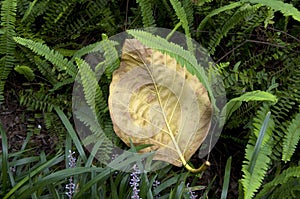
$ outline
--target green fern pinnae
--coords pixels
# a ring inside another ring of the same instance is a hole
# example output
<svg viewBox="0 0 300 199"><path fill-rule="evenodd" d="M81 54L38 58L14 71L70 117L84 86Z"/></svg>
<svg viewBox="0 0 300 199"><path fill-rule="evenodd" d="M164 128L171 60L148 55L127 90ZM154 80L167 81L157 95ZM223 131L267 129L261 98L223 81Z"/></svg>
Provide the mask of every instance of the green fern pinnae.
<svg viewBox="0 0 300 199"><path fill-rule="evenodd" d="M30 2L29 6L24 15L21 21L21 22L25 22L23 21L26 20L26 19L31 13L33 9L33 8L37 2L39 0L35 0L32 2Z"/></svg>
<svg viewBox="0 0 300 199"><path fill-rule="evenodd" d="M186 68L191 74L195 74L196 76L199 80L204 86L208 92L211 101L216 111L218 109L216 106L215 98L209 83L208 78L205 71L203 67L199 65L194 55L189 51L185 50L180 46L173 43L168 42L167 40L158 36L155 36L150 33L144 31L136 30L127 30L127 32L133 36L146 46L153 49L160 51L167 54L176 59L176 60L182 67L186 67Z"/></svg>
<svg viewBox="0 0 300 199"><path fill-rule="evenodd" d="M4 87L9 74L14 66L15 58L15 47L16 45L14 41L13 42L13 37L16 35L15 30L16 15L17 5L17 1L15 0L5 0L1 2L1 25L3 32L0 37L0 55L2 56L0 62L0 101L1 103L4 99L3 93L4 91Z"/></svg>
<svg viewBox="0 0 300 199"><path fill-rule="evenodd" d="M90 54L88 53L99 52L97 51L102 52L102 41L98 42L95 43L91 44L90 44L84 47L83 47L74 53L73 57L71 58L71 62L75 61L76 58L81 58L85 55Z"/></svg>
<svg viewBox="0 0 300 199"><path fill-rule="evenodd" d="M141 9L143 19L142 17L142 19L144 27L154 27L156 26L154 17L153 16L152 6L152 1L150 0L137 0L137 4L138 2Z"/></svg>
<svg viewBox="0 0 300 199"><path fill-rule="evenodd" d="M253 122L252 127L253 125L253 131L254 135L258 138L260 135L260 130L262 125L262 121L264 121L266 117L266 114L269 118L270 112L270 105L266 102L265 102L256 113L256 117L253 118ZM272 132L275 128L275 123L273 119L274 118L270 118L268 122L268 125L266 129L264 134L264 138L262 141L262 145L266 144L271 138L273 133Z"/></svg>
<svg viewBox="0 0 300 199"><path fill-rule="evenodd" d="M53 87L50 91L52 92L57 90L66 85L68 85L74 83L74 78L73 77L65 79L60 82L58 82L54 84L53 83Z"/></svg>
<svg viewBox="0 0 300 199"><path fill-rule="evenodd" d="M292 188L294 187L298 187L298 192L299 190L300 170L300 166L296 166L298 167L290 167L282 172L281 174L275 177L272 181L265 184L262 189L257 195L256 197L257 199L266 198L270 198L270 196L275 189L279 189L284 193L291 191ZM287 194L283 196L286 198L292 198ZM274 195L276 196L272 198L281 198L277 196L279 195ZM292 183L290 183L290 180L293 179L297 181L292 181ZM282 189L282 187L286 188L284 189ZM296 182L298 182L298 186L297 184ZM283 185L288 185L286 186Z"/></svg>
<svg viewBox="0 0 300 199"><path fill-rule="evenodd" d="M26 47L30 49L35 53L39 55L44 57L46 60L50 61L53 65L58 66L59 71L64 71L72 77L76 78L75 77L77 73L77 70L74 64L66 59L63 55L56 51L52 50L46 45L42 43L33 41L32 40L18 37L14 37L14 39L17 43Z"/></svg>
<svg viewBox="0 0 300 199"><path fill-rule="evenodd" d="M113 71L118 68L120 63L119 60L119 56L117 51L115 47L116 44L117 46L117 42L109 40L103 40L103 46L105 61L105 65L106 65L105 69L105 73L108 79L110 80L112 76ZM97 65L95 70L97 74L99 70L99 66Z"/></svg>
<svg viewBox="0 0 300 199"><path fill-rule="evenodd" d="M183 6L182 5L180 1L176 0L170 0L170 2L173 7L178 18L179 19L182 26L185 32L187 43L188 49L191 51L193 51L193 46L191 38L191 34L189 29L189 25L187 16Z"/></svg>
<svg viewBox="0 0 300 199"><path fill-rule="evenodd" d="M76 17L74 21L71 17L63 17L64 21L59 21L60 27L66 27L64 32L60 33L66 36L65 37L69 38L70 37L74 39L79 36L81 32L85 31L88 29L98 29L100 25L106 32L111 33L115 31L114 16L108 5L109 1L105 0L95 0L93 1L85 1L89 3L87 3L82 10L75 12L79 12L75 14ZM73 0L69 0L73 5L74 3L74 8L70 9L70 11L73 11L70 16L73 16L76 4L79 1ZM51 31L55 31L52 27ZM51 22L48 23L51 24Z"/></svg>
<svg viewBox="0 0 300 199"><path fill-rule="evenodd" d="M194 15L195 15L193 2L190 0L183 0L182 3L182 5L184 9L186 14L189 27L191 34L192 35L193 35L192 31L194 27L193 24L194 26Z"/></svg>
<svg viewBox="0 0 300 199"><path fill-rule="evenodd" d="M228 5L226 5L222 7L218 8L214 10L210 13L202 20L197 29L197 32L200 33L200 31L204 29L205 25L207 22L208 21L214 16L226 11L229 10L233 9L242 5L242 3L240 2L236 2L232 3Z"/></svg>
<svg viewBox="0 0 300 199"><path fill-rule="evenodd" d="M95 107L96 105L95 101L97 92L97 90L101 88L99 88L97 79L95 75L95 72L91 69L90 65L83 60L78 58L75 59L79 69L80 81L80 83L82 87L85 99L86 102L89 107L96 118L96 111Z"/></svg>
<svg viewBox="0 0 300 199"><path fill-rule="evenodd" d="M19 65L15 67L14 70L18 72L20 74L24 75L28 81L33 81L35 77L35 75L31 68L27 66L19 66Z"/></svg>
<svg viewBox="0 0 300 199"><path fill-rule="evenodd" d="M262 91L256 90L258 91L254 91L248 92L236 98L231 99L229 102L228 101L222 111L222 116L227 120L232 114L235 111L242 105L242 102L257 101L269 101L273 103L276 103L277 101L277 97L272 94L268 92Z"/></svg>
<svg viewBox="0 0 300 199"><path fill-rule="evenodd" d="M38 56L34 56L33 59L33 61L38 68L38 69L43 76L53 85L57 84L58 82L58 80L56 78L56 74L53 70L52 72L52 67L50 65L47 61L42 59Z"/></svg>
<svg viewBox="0 0 300 199"><path fill-rule="evenodd" d="M289 178L287 182L276 187L268 198L269 199L287 198L292 199L298 199L300 196L300 178Z"/></svg>
<svg viewBox="0 0 300 199"><path fill-rule="evenodd" d="M20 104L23 105L27 106L29 109L34 110L39 110L45 112L50 112L52 111L54 107L62 107L64 110L67 106L67 102L64 96L58 96L60 95L53 96L49 94L42 90L37 92L30 90L28 91L27 91L19 93L20 97Z"/></svg>
<svg viewBox="0 0 300 199"><path fill-rule="evenodd" d="M258 189L261 185L268 168L271 160L270 156L272 152L271 140L265 140L272 135L270 134L274 128L274 123L272 119L270 119L270 111L265 117L264 121L260 125L255 127L254 132L259 131L257 139L255 133L251 136L249 142L246 147L245 161L243 163L242 169L243 173L243 177L241 181L243 186L244 194L244 199L249 199L253 198L254 194ZM260 111L262 112L258 112L259 118L261 118L261 115L265 113L265 111ZM267 134L269 136L264 136Z"/></svg>
<svg viewBox="0 0 300 199"><path fill-rule="evenodd" d="M282 160L286 162L289 161L291 157L295 151L300 138L300 114L299 112L293 120L292 120L285 133L283 140L283 147L282 156Z"/></svg>
<svg viewBox="0 0 300 199"><path fill-rule="evenodd" d="M94 116L97 121L97 113L103 113L107 112L108 108L107 107L107 102L104 97L101 89L98 84L98 80L97 79L96 74L91 68L88 63L87 64L84 60L77 58L76 57L76 62L78 66L79 70L80 83L82 87L84 95L85 101L94 115Z"/></svg>
<svg viewBox="0 0 300 199"><path fill-rule="evenodd" d="M75 1L71 0L65 0L67 1L56 2L54 1L47 5L48 8L46 14L44 17L45 22L42 27L42 29L44 32L53 30L53 28L62 27L62 25L65 25L65 23L68 17L72 12L73 8L75 5Z"/></svg>
<svg viewBox="0 0 300 199"><path fill-rule="evenodd" d="M295 20L300 21L300 11L295 8L292 4L284 3L283 1L273 0L241 0L241 2L247 2L255 4L261 4L269 7L276 11L280 11L284 16L292 16Z"/></svg>
<svg viewBox="0 0 300 199"><path fill-rule="evenodd" d="M33 2L30 2L29 6L26 6L27 10L26 8L25 14L24 14L22 19L21 20L22 24L26 24L28 26L32 24L35 20L38 17L44 13L48 7L48 2L49 4L50 0L46 0L38 1L34 0Z"/></svg>
<svg viewBox="0 0 300 199"><path fill-rule="evenodd" d="M235 12L233 16L232 16L228 19L226 19L225 24L221 27L223 28L218 29L216 33L209 43L209 49L208 49L211 54L214 54L217 46L218 46L223 38L224 37L226 36L229 31L230 30L234 28L235 26L239 24L248 17L250 17L255 13L256 13L259 7L261 7L261 5L257 4L258 5L251 6L248 4L246 4L242 6Z"/></svg>
<svg viewBox="0 0 300 199"><path fill-rule="evenodd" d="M205 5L203 4L211 2L214 0L192 0L192 1L195 5L200 6Z"/></svg>
<svg viewBox="0 0 300 199"><path fill-rule="evenodd" d="M249 160L243 161L242 172L243 170L243 178L241 181L243 186L244 194L244 198L247 199L252 199L255 193L261 185L263 180L263 178L267 171L268 167L270 163L270 157L269 157L272 152L271 148L269 145L265 145L264 147L260 149L260 152L256 162L255 163L255 168L251 174L248 170L248 168ZM253 143L249 142L246 148L246 159L254 148Z"/></svg>

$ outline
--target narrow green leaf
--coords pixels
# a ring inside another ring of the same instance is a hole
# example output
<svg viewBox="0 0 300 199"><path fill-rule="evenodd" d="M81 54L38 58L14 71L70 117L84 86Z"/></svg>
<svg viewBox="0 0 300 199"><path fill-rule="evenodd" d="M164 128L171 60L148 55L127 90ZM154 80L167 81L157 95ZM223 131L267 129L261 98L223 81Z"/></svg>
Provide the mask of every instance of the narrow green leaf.
<svg viewBox="0 0 300 199"><path fill-rule="evenodd" d="M87 158L85 154L84 150L78 137L73 127L70 122L66 116L63 112L63 111L58 108L59 107L54 107L55 110L63 123L66 128L68 133L72 139L76 147L78 152L79 152L80 156L85 163L87 160Z"/></svg>
<svg viewBox="0 0 300 199"><path fill-rule="evenodd" d="M230 179L231 167L232 157L229 157L226 163L224 178L222 190L221 197L221 199L226 199L227 197L228 190L229 186Z"/></svg>
<svg viewBox="0 0 300 199"><path fill-rule="evenodd" d="M295 20L300 21L300 11L291 4L283 2L284 1L276 0L241 0L241 2L247 2L255 4L261 4L269 7L275 10L275 11L279 11L285 16L292 16Z"/></svg>
<svg viewBox="0 0 300 199"><path fill-rule="evenodd" d="M7 136L5 131L0 121L0 129L2 141L2 176L2 189L3 193L6 193L6 189L8 188L8 181L9 183L8 174L9 163L8 158L8 147Z"/></svg>
<svg viewBox="0 0 300 199"><path fill-rule="evenodd" d="M58 154L47 162L43 164L36 169L31 172L30 175L25 177L16 184L3 198L3 199L7 199L8 198L14 193L23 185L28 181L31 180L29 179L42 171L47 168L51 166L54 166L52 165L62 161L63 160L63 156L62 156L59 154Z"/></svg>
<svg viewBox="0 0 300 199"><path fill-rule="evenodd" d="M277 102L277 97L270 93L263 91L258 90L254 91L248 92L236 98L231 99L229 102L227 102L222 111L222 118L223 116L226 121L233 113L233 112L237 110L242 104L242 102L257 101L269 101L275 103Z"/></svg>
<svg viewBox="0 0 300 199"><path fill-rule="evenodd" d="M259 135L256 142L254 149L254 151L250 160L249 171L251 173L252 173L256 164L258 157L262 144L269 121L271 113L272 112L268 112L266 116L262 126L260 130Z"/></svg>
<svg viewBox="0 0 300 199"><path fill-rule="evenodd" d="M14 70L18 72L20 74L24 75L27 80L29 81L33 81L35 77L35 75L31 68L27 66L19 66L19 65L15 67Z"/></svg>
<svg viewBox="0 0 300 199"><path fill-rule="evenodd" d="M291 160L290 159L294 153L296 149L298 143L300 139L300 114L299 112L291 122L288 127L285 133L283 140L282 160L286 162Z"/></svg>

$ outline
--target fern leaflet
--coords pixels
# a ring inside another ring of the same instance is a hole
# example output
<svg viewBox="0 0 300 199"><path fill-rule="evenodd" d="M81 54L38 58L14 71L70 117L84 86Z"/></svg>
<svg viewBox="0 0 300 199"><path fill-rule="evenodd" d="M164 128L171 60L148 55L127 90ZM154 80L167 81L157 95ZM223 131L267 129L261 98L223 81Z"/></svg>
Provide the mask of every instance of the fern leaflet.
<svg viewBox="0 0 300 199"><path fill-rule="evenodd" d="M137 4L138 2L139 4L140 5L143 18L143 23L144 27L151 27L156 26L154 17L153 16L152 5L151 0L137 0Z"/></svg>
<svg viewBox="0 0 300 199"><path fill-rule="evenodd" d="M283 145L282 160L286 162L289 161L294 152L295 152L298 141L299 143L300 135L300 113L298 113L294 119L293 119L285 132L285 134L283 140Z"/></svg>
<svg viewBox="0 0 300 199"><path fill-rule="evenodd" d="M247 2L257 4L261 4L270 7L276 11L278 11L282 12L284 16L292 16L295 20L300 21L300 14L299 10L298 10L292 5L279 0L241 0L241 2Z"/></svg>
<svg viewBox="0 0 300 199"><path fill-rule="evenodd" d="M17 5L17 1L15 0L5 0L1 2L1 25L3 29L3 33L0 37L0 53L1 57L0 64L0 102L4 100L3 94L6 81L7 78L14 65L15 59L15 43L12 38L16 35L15 31L16 13Z"/></svg>
<svg viewBox="0 0 300 199"><path fill-rule="evenodd" d="M31 40L18 37L15 37L14 39L17 43L29 48L30 49L34 52L41 56L45 57L45 59L49 61L54 65L58 66L59 67L59 71L66 71L66 73L75 78L76 74L77 74L77 70L74 64L66 59L63 55L56 51L52 50L46 45L39 42L36 42Z"/></svg>
<svg viewBox="0 0 300 199"><path fill-rule="evenodd" d="M258 112L258 120L260 123L254 129L254 133L251 137L248 144L247 143L245 158L246 159L243 163L242 170L244 174L243 176L242 183L244 190L244 198L248 199L252 198L257 190L260 186L269 166L271 160L270 156L272 152L271 140L269 139L274 128L274 121L268 117L270 117L270 112L265 116L265 112L269 109L265 108L261 108L263 109ZM264 118L263 123L261 123L261 118ZM253 135L258 135L257 138Z"/></svg>

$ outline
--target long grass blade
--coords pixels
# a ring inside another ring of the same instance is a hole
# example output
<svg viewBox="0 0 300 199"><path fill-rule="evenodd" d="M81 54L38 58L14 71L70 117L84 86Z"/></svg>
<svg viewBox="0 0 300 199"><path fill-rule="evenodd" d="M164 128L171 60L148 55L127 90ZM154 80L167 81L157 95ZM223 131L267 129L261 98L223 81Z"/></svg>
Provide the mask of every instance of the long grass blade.
<svg viewBox="0 0 300 199"><path fill-rule="evenodd" d="M256 142L254 149L254 151L251 158L249 168L249 172L252 173L253 173L253 170L256 164L257 159L261 148L262 143L265 133L267 129L268 124L270 117L271 112L269 111L266 116L262 126L260 130L259 135Z"/></svg>
<svg viewBox="0 0 300 199"><path fill-rule="evenodd" d="M59 107L54 107L55 110L63 123L66 128L76 147L78 152L80 155L81 159L85 162L87 161L87 158L83 148L79 139L73 127L70 122L66 116L63 112L63 111L58 108Z"/></svg>
<svg viewBox="0 0 300 199"><path fill-rule="evenodd" d="M9 166L8 157L8 147L7 136L5 131L1 123L0 124L0 128L2 140L2 185L3 193L5 193L7 188L8 188L8 170Z"/></svg>
<svg viewBox="0 0 300 199"><path fill-rule="evenodd" d="M227 197L228 190L229 186L230 178L231 167L232 157L229 157L226 163L225 172L224 178L222 191L221 195L221 199L226 199Z"/></svg>
<svg viewBox="0 0 300 199"><path fill-rule="evenodd" d="M25 177L14 186L3 198L3 199L7 199L8 198L13 194L23 185L30 180L30 178L34 176L39 173L45 169L58 163L62 161L63 160L63 156L60 155L62 154L58 154L50 160L44 164L43 164L36 169L31 172L30 175L29 175Z"/></svg>

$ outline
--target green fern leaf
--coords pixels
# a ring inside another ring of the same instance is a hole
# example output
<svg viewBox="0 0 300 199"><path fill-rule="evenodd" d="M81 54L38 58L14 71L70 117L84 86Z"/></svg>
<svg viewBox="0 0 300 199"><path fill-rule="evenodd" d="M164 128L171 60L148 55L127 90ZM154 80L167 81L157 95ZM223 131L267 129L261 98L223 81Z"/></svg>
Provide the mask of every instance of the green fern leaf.
<svg viewBox="0 0 300 199"><path fill-rule="evenodd" d="M234 2L236 3L232 3L228 5L226 5L222 7L218 8L214 10L205 17L201 22L197 29L197 32L199 32L204 29L205 25L209 19L214 16L220 14L221 12L225 12L225 11L233 9L242 5L242 3L240 2Z"/></svg>
<svg viewBox="0 0 300 199"><path fill-rule="evenodd" d="M20 74L24 75L28 81L33 81L35 77L35 75L31 68L27 66L17 66L13 69L16 71Z"/></svg>
<svg viewBox="0 0 300 199"><path fill-rule="evenodd" d="M242 105L242 102L257 101L269 101L276 104L277 100L276 96L275 96L270 93L263 91L256 90L258 91L254 91L248 92L244 94L239 97L231 99L225 106L222 111L222 116L226 118L223 119L228 119L232 114L235 111Z"/></svg>
<svg viewBox="0 0 300 199"><path fill-rule="evenodd" d="M63 55L56 51L52 50L46 45L39 42L31 41L33 40L18 37L14 37L14 39L17 43L22 45L30 49L37 54L44 57L46 60L50 61L53 65L58 66L59 71L64 71L72 77L76 78L75 77L77 74L77 70L74 64L66 59Z"/></svg>
<svg viewBox="0 0 300 199"><path fill-rule="evenodd" d="M257 4L261 4L269 7L275 10L275 11L279 11L285 16L292 16L295 20L300 21L300 14L299 10L296 9L292 4L284 3L283 1L277 0L241 0L241 2L247 2Z"/></svg>
<svg viewBox="0 0 300 199"><path fill-rule="evenodd" d="M143 17L143 23L144 27L152 27L156 26L154 17L153 16L152 5L152 1L150 0L137 0L137 2L141 8L142 15Z"/></svg>
<svg viewBox="0 0 300 199"><path fill-rule="evenodd" d="M246 4L242 6L228 19L227 19L219 30L218 28L216 34L212 38L209 43L209 49L208 49L211 54L214 54L215 51L217 46L219 45L221 40L226 36L229 31L230 30L234 28L235 26L239 24L248 17L250 17L255 13L256 13L259 7L261 7L261 5L257 5L251 6L248 4Z"/></svg>
<svg viewBox="0 0 300 199"><path fill-rule="evenodd" d="M281 174L275 177L272 181L265 184L262 189L257 195L256 198L258 199L265 198L269 198L270 194L276 189L280 188L280 186L285 184L289 184L290 187L294 187L296 185L288 183L290 179L295 179L299 182L300 176L300 166L296 166L298 167L290 167L282 172ZM281 190L284 191L288 191L289 189L287 190ZM279 198L277 194L277 198ZM298 183L298 188L299 186L299 184ZM284 195L287 196L289 195ZM288 196L287 198L289 198Z"/></svg>
<svg viewBox="0 0 300 199"><path fill-rule="evenodd" d="M96 115L95 106L95 102L96 92L98 84L95 74L90 67L84 60L77 58L75 59L79 69L79 73L81 82L83 89L84 95L86 102L91 109L92 113L95 115Z"/></svg>
<svg viewBox="0 0 300 199"><path fill-rule="evenodd" d="M17 1L15 0L5 0L1 2L1 25L3 32L4 33L0 35L0 54L1 58L0 63L0 101L1 103L4 99L3 93L4 91L4 87L9 74L14 66L15 58L15 43L12 38L16 35L15 30L16 15L17 5Z"/></svg>
<svg viewBox="0 0 300 199"><path fill-rule="evenodd" d="M259 135L256 140L256 136L252 135L246 148L245 160L243 163L242 170L244 174L241 181L244 189L244 199L251 199L260 186L269 166L271 160L270 157L272 150L271 141L267 141L265 137L270 137L273 129L274 129L274 123L272 119L270 119L270 111L264 119L263 123L259 127L254 129L254 132L259 130L259 133L253 133ZM266 112L264 111L258 112L259 117L263 117L261 116ZM264 136L267 134L269 136Z"/></svg>
<svg viewBox="0 0 300 199"><path fill-rule="evenodd" d="M79 70L80 79L78 80L83 90L84 98L85 100L78 102L82 104L75 105L75 114L76 118L82 122L89 130L89 132L85 132L86 137L82 137L84 145L89 145L91 144L95 146L98 145L97 157L103 162L109 160L109 151L112 151L113 147L112 141L108 139L108 135L111 135L113 131L111 121L104 121L107 116L103 116L108 110L107 106L107 102L104 98L103 94L99 86L96 78L96 74L91 68L88 63L81 59L75 58L76 62L78 66Z"/></svg>
<svg viewBox="0 0 300 199"><path fill-rule="evenodd" d="M37 67L40 73L53 85L57 84L58 82L58 80L56 78L57 75L56 75L55 71L52 70L53 67L49 65L51 64L45 60L41 59L39 56L35 55L33 58L33 61L34 63Z"/></svg>
<svg viewBox="0 0 300 199"><path fill-rule="evenodd" d="M298 141L299 143L300 135L300 114L299 112L293 120L292 120L285 133L285 135L283 139L283 145L282 160L286 162L289 161L294 152L295 152Z"/></svg>
<svg viewBox="0 0 300 199"><path fill-rule="evenodd" d="M108 79L111 79L111 76L113 72L119 65L119 56L115 46L119 44L115 41L105 39L101 41L94 43L82 48L76 52L74 54L71 60L72 61L76 60L74 59L76 58L80 58L87 54L95 53L99 54L99 57L95 59L98 59L95 64L91 64L90 61L91 61L95 58L92 54L91 57L87 57L86 59L90 65L95 65L95 70L97 77L105 68L105 73ZM103 52L105 60L101 61L104 59L100 57Z"/></svg>
<svg viewBox="0 0 300 199"><path fill-rule="evenodd" d="M180 1L176 0L170 0L170 4L171 3L182 26L185 32L187 43L188 48L191 52L193 49L193 44L192 46L191 36L189 28L188 18L183 6L182 5Z"/></svg>

